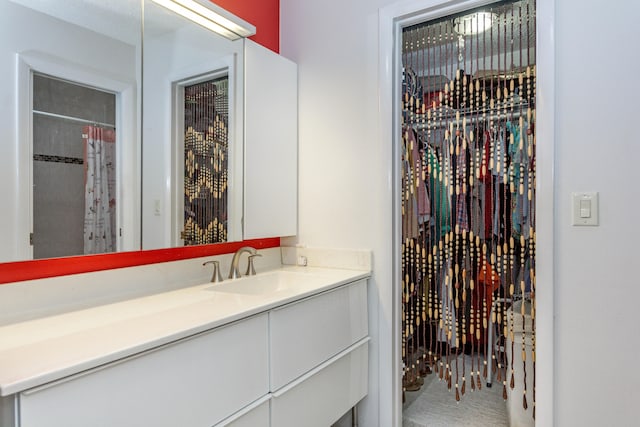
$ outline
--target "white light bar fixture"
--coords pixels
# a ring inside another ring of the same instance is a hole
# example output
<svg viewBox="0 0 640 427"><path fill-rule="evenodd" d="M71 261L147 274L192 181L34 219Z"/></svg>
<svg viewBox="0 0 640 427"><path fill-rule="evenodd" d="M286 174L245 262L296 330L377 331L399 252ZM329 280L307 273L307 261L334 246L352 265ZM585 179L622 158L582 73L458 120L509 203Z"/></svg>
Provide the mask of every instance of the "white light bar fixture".
<svg viewBox="0 0 640 427"><path fill-rule="evenodd" d="M198 24L231 40L235 40L256 34L256 27L207 0L152 0L156 3Z"/></svg>

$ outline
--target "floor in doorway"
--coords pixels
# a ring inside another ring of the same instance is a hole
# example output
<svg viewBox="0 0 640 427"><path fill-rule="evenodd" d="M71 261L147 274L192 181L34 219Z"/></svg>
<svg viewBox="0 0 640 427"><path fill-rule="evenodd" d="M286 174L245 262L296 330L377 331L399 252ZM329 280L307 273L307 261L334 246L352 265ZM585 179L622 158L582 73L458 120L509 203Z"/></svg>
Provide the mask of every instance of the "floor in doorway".
<svg viewBox="0 0 640 427"><path fill-rule="evenodd" d="M484 382L481 391L471 391L471 388L467 382L465 395L461 396L461 401L456 403L454 387L449 391L446 381L440 381L437 373L433 373L424 378L424 384L420 390L415 392L406 392L406 400L403 406L403 427L508 427L507 405L503 398L503 386L495 381L493 387L488 388Z"/></svg>

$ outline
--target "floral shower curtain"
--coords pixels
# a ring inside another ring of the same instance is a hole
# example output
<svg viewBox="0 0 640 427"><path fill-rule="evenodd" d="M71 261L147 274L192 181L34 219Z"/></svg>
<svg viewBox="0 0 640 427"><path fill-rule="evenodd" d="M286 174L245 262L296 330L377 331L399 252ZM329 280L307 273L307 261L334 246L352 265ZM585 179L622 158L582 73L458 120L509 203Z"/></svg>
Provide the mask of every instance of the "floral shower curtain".
<svg viewBox="0 0 640 427"><path fill-rule="evenodd" d="M84 248L84 254L93 254L116 251L116 229L115 168L115 131L97 126L85 126L83 129L85 185Z"/></svg>

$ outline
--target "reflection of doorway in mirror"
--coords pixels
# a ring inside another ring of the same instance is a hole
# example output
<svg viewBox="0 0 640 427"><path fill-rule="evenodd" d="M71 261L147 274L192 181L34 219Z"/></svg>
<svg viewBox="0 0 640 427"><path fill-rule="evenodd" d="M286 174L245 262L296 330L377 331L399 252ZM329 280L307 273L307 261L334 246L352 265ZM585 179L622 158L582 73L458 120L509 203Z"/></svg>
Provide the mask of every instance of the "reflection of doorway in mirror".
<svg viewBox="0 0 640 427"><path fill-rule="evenodd" d="M96 89L46 75L34 73L32 87L33 159L32 167L33 177L32 197L33 203L33 231L32 236L34 259L87 254L113 252L117 251L116 156L115 123L116 119L116 94Z"/></svg>
<svg viewBox="0 0 640 427"><path fill-rule="evenodd" d="M181 238L185 245L209 244L227 242L227 207L229 128L229 79L227 75L183 86L184 102L184 226Z"/></svg>

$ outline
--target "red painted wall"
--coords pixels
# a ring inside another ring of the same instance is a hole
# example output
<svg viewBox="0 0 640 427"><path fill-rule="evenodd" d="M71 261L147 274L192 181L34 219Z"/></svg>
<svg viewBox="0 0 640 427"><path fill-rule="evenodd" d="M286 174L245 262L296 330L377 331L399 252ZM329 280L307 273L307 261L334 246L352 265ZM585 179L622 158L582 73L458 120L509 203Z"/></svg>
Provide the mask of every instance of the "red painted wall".
<svg viewBox="0 0 640 427"><path fill-rule="evenodd" d="M254 41L278 53L280 41L279 36L279 0L211 0L211 1L255 26L257 30L255 36L249 37Z"/></svg>

